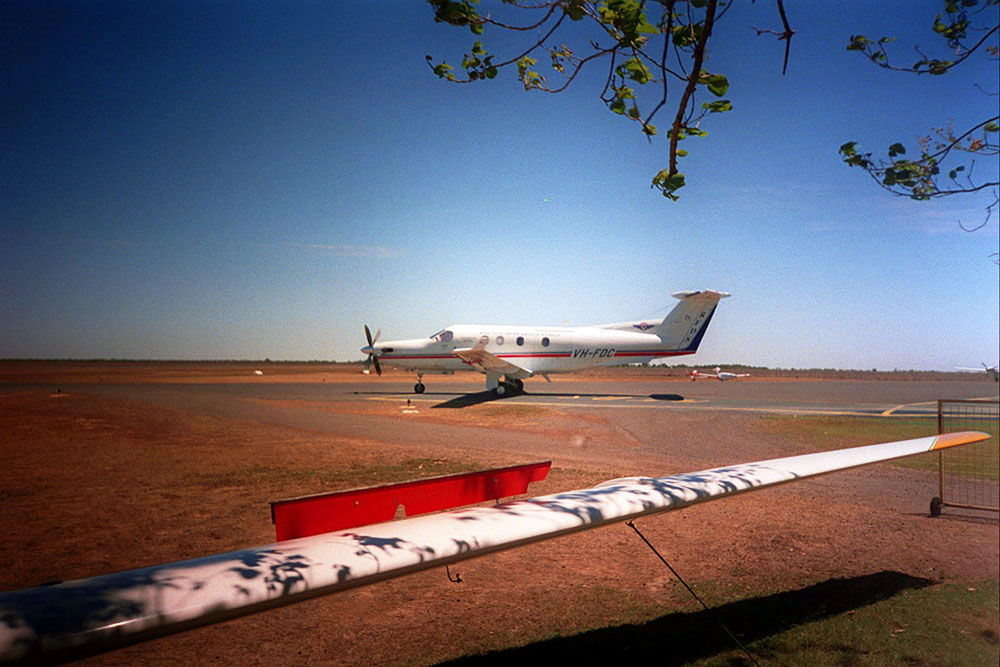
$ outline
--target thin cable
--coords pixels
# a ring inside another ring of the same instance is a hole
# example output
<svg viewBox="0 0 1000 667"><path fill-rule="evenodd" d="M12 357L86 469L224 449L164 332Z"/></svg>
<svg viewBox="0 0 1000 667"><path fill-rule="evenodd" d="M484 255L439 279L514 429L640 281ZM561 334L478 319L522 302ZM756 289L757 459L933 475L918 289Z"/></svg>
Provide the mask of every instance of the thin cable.
<svg viewBox="0 0 1000 667"><path fill-rule="evenodd" d="M632 521L625 522L642 540L653 552L670 571L673 575L701 605L733 641L744 653L747 657L756 667L761 667L758 662L734 634L729 630L716 613L712 611L679 574L657 550L633 523Z"/></svg>

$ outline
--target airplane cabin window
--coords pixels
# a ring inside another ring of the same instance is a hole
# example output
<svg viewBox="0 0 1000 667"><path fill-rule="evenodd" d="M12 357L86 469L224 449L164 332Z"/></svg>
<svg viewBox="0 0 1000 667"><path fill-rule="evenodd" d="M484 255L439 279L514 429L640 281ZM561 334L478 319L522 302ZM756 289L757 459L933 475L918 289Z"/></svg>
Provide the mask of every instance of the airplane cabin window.
<svg viewBox="0 0 1000 667"><path fill-rule="evenodd" d="M516 343L518 346L522 346L524 343L524 338L520 336L516 338Z"/></svg>
<svg viewBox="0 0 1000 667"><path fill-rule="evenodd" d="M550 341L548 337L543 337L541 341L541 343L543 347L547 347L548 346Z"/></svg>
<svg viewBox="0 0 1000 667"><path fill-rule="evenodd" d="M496 343L499 347L503 345L505 340L504 336L500 335L499 334L496 338Z"/></svg>

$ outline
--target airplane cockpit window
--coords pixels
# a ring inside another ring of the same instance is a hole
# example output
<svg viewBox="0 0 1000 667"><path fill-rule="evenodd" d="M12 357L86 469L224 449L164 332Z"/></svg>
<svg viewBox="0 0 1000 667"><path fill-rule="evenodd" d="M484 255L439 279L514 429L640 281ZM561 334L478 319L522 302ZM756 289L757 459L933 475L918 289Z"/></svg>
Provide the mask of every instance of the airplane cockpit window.
<svg viewBox="0 0 1000 667"><path fill-rule="evenodd" d="M430 337L432 339L442 343L451 341L454 336L453 332L449 330L443 330L435 334Z"/></svg>

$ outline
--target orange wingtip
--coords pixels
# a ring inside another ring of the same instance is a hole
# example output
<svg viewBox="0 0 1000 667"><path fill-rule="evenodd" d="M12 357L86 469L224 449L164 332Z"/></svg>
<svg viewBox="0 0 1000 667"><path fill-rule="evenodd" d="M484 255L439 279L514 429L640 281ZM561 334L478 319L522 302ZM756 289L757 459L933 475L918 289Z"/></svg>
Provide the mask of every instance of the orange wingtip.
<svg viewBox="0 0 1000 667"><path fill-rule="evenodd" d="M938 436L931 448L931 451L943 449L955 446L963 445L990 439L991 435L987 433L975 431L965 431L943 434Z"/></svg>

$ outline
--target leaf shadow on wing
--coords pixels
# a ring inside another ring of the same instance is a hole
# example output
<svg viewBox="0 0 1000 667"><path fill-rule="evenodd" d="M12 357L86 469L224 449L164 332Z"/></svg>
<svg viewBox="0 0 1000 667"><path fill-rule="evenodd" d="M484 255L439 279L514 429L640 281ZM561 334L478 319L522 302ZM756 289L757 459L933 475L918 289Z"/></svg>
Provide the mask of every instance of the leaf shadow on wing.
<svg viewBox="0 0 1000 667"><path fill-rule="evenodd" d="M176 569L173 563L4 593L0 607L0 625L21 635L13 642L33 657L45 644L52 643L43 660L54 662L77 659L148 638L148 628L170 622L163 598L167 591L187 597L201 595L204 589L213 584L214 577L193 577ZM307 572L311 566L304 556L271 549L255 549L202 558L201 565L232 565L217 571L217 577L233 572L240 580L232 585L238 595L250 597L263 589L268 597L281 597L309 587ZM226 612L228 605L221 601L203 610L206 616ZM146 629L137 632L129 626L134 623ZM86 635L86 643L79 642Z"/></svg>
<svg viewBox="0 0 1000 667"><path fill-rule="evenodd" d="M894 571L882 571L873 574L827 580L801 589L731 602L705 611L669 613L646 622L596 629L570 636L543 640L522 646L474 656L467 656L440 664L449 666L527 664L613 664L626 660L632 662L650 660L649 664L678 665L715 656L733 656L727 664L745 664L745 660L732 652L739 650L718 624L719 619L746 645L796 627L841 614L888 599L907 590L916 590L934 585L935 581ZM863 650L858 647L837 644L829 646L829 651L847 663L866 659ZM782 660L780 655L760 654L751 649L761 661Z"/></svg>

